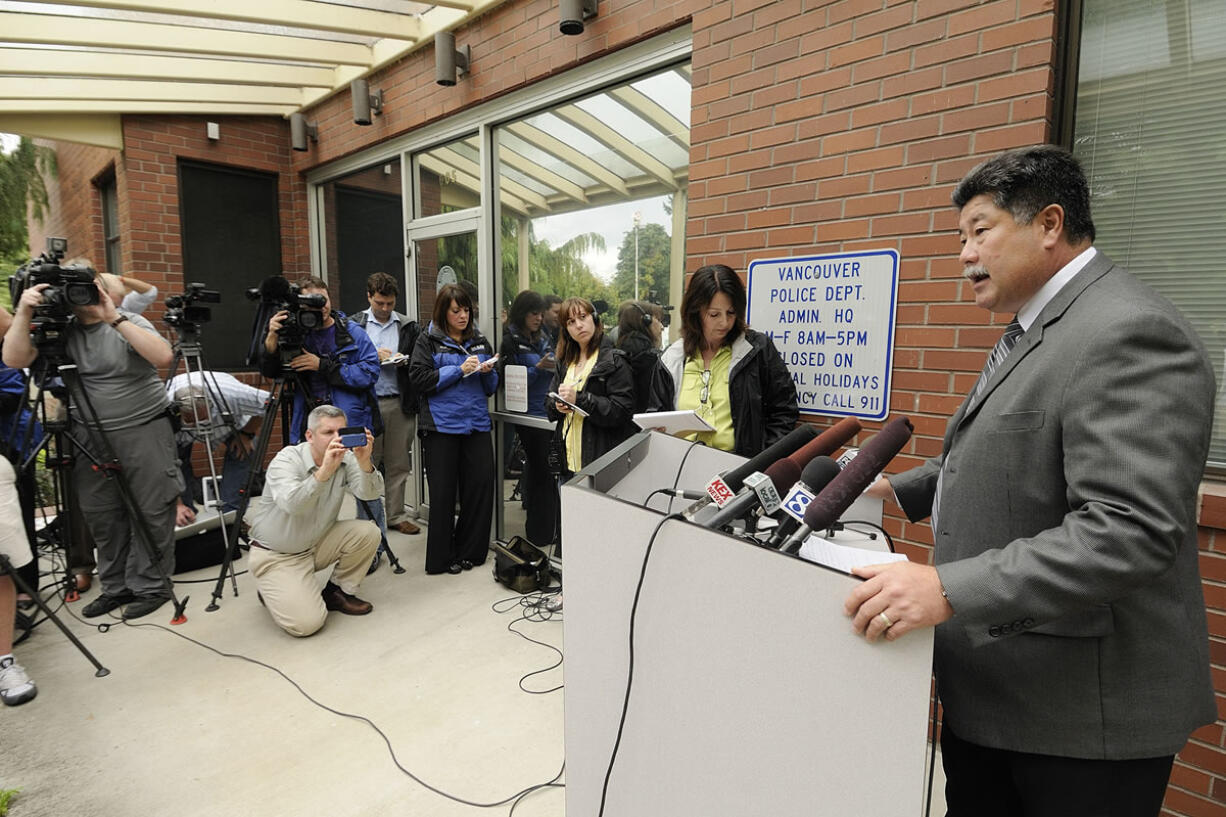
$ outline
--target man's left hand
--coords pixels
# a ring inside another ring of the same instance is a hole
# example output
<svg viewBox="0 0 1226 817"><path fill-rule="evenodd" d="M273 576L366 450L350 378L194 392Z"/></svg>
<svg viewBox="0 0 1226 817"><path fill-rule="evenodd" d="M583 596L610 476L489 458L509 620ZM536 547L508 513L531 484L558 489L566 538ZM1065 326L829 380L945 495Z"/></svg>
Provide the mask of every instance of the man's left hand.
<svg viewBox="0 0 1226 817"><path fill-rule="evenodd" d="M176 527L181 527L190 524L195 521L196 515L193 509L185 504L180 500L177 504L176 508L175 523Z"/></svg>
<svg viewBox="0 0 1226 817"><path fill-rule="evenodd" d="M295 371L318 371L320 366L320 359L317 355L305 351L292 359L289 364L291 369Z"/></svg>
<svg viewBox="0 0 1226 817"><path fill-rule="evenodd" d="M853 575L868 579L850 593L844 605L846 615L853 618L853 630L871 642L883 636L888 640L894 640L910 631L936 625L953 617L953 610L943 593L940 579L935 567L908 562L895 562L853 568Z"/></svg>
<svg viewBox="0 0 1226 817"><path fill-rule="evenodd" d="M373 443L374 437L370 430L366 428L366 444L352 449L356 459L363 471L371 472L373 469L371 458L373 449Z"/></svg>

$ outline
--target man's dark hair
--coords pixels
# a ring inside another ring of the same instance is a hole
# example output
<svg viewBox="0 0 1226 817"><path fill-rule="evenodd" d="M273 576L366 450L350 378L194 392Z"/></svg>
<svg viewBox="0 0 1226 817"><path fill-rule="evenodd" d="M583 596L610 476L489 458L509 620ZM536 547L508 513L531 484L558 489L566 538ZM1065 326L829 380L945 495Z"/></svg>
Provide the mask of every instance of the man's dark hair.
<svg viewBox="0 0 1226 817"><path fill-rule="evenodd" d="M956 187L952 196L954 205L960 209L977 196L988 195L999 209L1007 210L1019 224L1029 224L1040 211L1051 204L1060 205L1064 211L1064 229L1066 240L1073 245L1087 239L1092 242L1095 237L1095 229L1091 218L1088 183L1078 160L1068 151L1053 145L1040 145L1007 152L981 163L969 172Z"/></svg>
<svg viewBox="0 0 1226 817"><path fill-rule="evenodd" d="M394 278L388 274L383 272L375 272L368 277L366 284L367 295L378 295L395 297L398 296L398 287Z"/></svg>
<svg viewBox="0 0 1226 817"><path fill-rule="evenodd" d="M330 290L327 283L323 279L313 276L304 276L295 283L301 289L317 289L322 290L330 295Z"/></svg>

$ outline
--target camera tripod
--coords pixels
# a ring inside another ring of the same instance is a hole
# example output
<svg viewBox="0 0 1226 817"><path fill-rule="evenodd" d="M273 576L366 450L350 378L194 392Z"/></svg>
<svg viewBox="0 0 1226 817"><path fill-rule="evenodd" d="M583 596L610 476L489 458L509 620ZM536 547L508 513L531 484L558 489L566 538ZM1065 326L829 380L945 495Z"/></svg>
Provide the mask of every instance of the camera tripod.
<svg viewBox="0 0 1226 817"><path fill-rule="evenodd" d="M172 581L164 568L148 522L136 500L120 461L98 419L98 415L80 379L78 368L65 356L42 349L37 386L31 381L27 388L36 390L38 407L32 414L24 436L27 443L31 441L35 417L42 419L43 435L37 443L22 449L29 452L19 469L31 468L39 452L45 451L46 466L51 472L55 489L56 519L61 547L69 551L72 545L72 528L67 519L69 502L76 502L76 496L70 488L77 456L85 456L93 469L114 482L137 542L157 572L175 609L171 624L180 624L186 621L184 613L188 598L178 599ZM63 417L47 411L46 396L54 374L59 374L63 385L53 390L65 405ZM82 414L82 421L75 425L96 443L98 455L72 433L70 417L73 402ZM64 578L65 588L76 594L69 564Z"/></svg>
<svg viewBox="0 0 1226 817"><path fill-rule="evenodd" d="M230 535L236 543L242 535L243 518L249 505L254 485L262 485L266 470L264 462L275 419L279 409L281 414L283 445L288 445L292 399L296 389L305 394L310 394L302 374L297 372L290 372L289 378L284 374L274 378L260 430L253 442L250 458L251 466L245 485L240 491L240 497ZM238 595L236 575L233 569L234 550L227 546L220 572L209 603L205 609L210 612L218 610L227 574L230 575L234 596ZM394 572L399 574L406 572L389 546L382 543L381 548L385 549ZM357 500L365 507L368 518L374 519L373 514L366 500Z"/></svg>
<svg viewBox="0 0 1226 817"><path fill-rule="evenodd" d="M221 485L214 455L215 446L224 439L226 429L238 430L233 413L211 370L206 366L199 325L191 322L177 322L173 324L176 334L174 356L166 383L168 388L182 362L189 389L202 389L206 413L195 407L192 436L204 443L209 470L209 483L214 489L214 496L220 517L223 546L228 553L233 541L227 527L226 510L221 499ZM193 407L196 399L193 391Z"/></svg>
<svg viewBox="0 0 1226 817"><path fill-rule="evenodd" d="M46 604L36 588L31 588L20 575L5 555L0 554L0 575L7 575L11 576L19 592L30 596L45 618L53 622L96 669L95 677L104 677L110 674L110 670L103 666L83 643L72 633ZM24 614L18 613L19 628L25 629L27 634L36 624L31 622L22 626L20 621Z"/></svg>

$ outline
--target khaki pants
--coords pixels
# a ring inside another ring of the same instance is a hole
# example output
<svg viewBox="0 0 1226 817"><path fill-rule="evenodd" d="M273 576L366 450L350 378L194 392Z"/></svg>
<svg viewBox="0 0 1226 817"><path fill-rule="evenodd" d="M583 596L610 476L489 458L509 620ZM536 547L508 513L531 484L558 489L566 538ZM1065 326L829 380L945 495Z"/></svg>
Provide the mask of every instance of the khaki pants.
<svg viewBox="0 0 1226 817"><path fill-rule="evenodd" d="M305 638L323 627L327 613L315 573L335 564L330 580L347 593L355 595L369 567L380 541L380 530L374 523L364 520L337 521L310 550L295 554L286 554L252 546L249 553L249 568L264 603L276 624L292 635Z"/></svg>

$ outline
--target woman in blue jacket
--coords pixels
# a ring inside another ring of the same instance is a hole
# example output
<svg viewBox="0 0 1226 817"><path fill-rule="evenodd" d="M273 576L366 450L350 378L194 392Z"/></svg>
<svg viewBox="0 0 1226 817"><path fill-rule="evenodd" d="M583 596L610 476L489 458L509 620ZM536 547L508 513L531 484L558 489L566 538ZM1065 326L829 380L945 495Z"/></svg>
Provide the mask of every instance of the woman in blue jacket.
<svg viewBox="0 0 1226 817"><path fill-rule="evenodd" d="M431 324L419 335L410 363L410 378L420 398L418 433L422 438L431 512L428 530L425 567L427 574L456 573L484 562L488 551L494 499L494 466L488 398L495 392L498 382L492 345L476 328L472 319L473 305L469 295L458 285L445 285L437 294ZM460 506L458 519L453 515L458 493Z"/></svg>
<svg viewBox="0 0 1226 817"><path fill-rule="evenodd" d="M517 295L511 305L500 352L500 365L521 365L527 369L527 414L546 420L545 404L556 365L548 334L543 327L545 304L543 296L533 290L525 290ZM525 535L532 544L543 547L555 541L558 497L555 476L549 471L548 458L552 429L516 425L515 429L523 448L525 461L521 484L526 512Z"/></svg>

